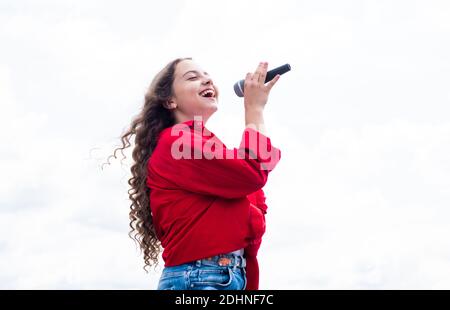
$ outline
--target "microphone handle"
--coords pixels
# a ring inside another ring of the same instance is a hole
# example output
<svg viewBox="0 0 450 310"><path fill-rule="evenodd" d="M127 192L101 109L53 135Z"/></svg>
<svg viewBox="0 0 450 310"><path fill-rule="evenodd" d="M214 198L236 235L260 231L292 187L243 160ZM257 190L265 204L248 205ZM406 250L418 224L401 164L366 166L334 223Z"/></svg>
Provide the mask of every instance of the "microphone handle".
<svg viewBox="0 0 450 310"><path fill-rule="evenodd" d="M264 84L271 80L278 74L282 75L283 74L291 70L291 68L289 64L285 64L285 65L280 66L273 69L267 72L265 80ZM243 97L244 95L244 84L245 80L243 79L236 83L234 87L235 92L239 97Z"/></svg>

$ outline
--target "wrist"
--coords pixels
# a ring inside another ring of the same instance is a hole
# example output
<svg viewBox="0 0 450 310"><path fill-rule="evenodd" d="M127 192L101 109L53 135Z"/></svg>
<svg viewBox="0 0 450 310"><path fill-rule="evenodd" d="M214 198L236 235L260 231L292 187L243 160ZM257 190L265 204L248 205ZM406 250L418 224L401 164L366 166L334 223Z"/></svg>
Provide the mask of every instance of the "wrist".
<svg viewBox="0 0 450 310"><path fill-rule="evenodd" d="M264 119L263 114L263 110L261 109L246 109L245 116L245 122L246 128L251 128L256 130L267 136L267 131L265 127Z"/></svg>
<svg viewBox="0 0 450 310"><path fill-rule="evenodd" d="M263 113L264 109L264 106L255 105L245 104L244 102L245 112L248 113L252 113L256 114Z"/></svg>

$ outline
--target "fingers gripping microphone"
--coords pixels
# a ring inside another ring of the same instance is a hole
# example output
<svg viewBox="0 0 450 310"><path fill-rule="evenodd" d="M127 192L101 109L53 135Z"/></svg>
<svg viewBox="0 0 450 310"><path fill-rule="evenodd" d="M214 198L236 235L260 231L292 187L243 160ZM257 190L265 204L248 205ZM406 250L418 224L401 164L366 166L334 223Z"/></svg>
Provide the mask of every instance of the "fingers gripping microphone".
<svg viewBox="0 0 450 310"><path fill-rule="evenodd" d="M283 74L291 70L290 64L286 64L279 67L273 69L267 72L266 78L264 83L266 83L271 80L278 74L282 75ZM235 83L234 88L234 90L237 96L242 97L244 96L244 84L245 80L244 79Z"/></svg>

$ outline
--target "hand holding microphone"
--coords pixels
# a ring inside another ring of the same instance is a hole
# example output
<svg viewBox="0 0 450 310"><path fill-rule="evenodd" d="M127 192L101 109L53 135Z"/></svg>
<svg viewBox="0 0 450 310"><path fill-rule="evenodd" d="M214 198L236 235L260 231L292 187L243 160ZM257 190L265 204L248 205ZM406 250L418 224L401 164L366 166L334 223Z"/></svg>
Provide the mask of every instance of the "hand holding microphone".
<svg viewBox="0 0 450 310"><path fill-rule="evenodd" d="M270 81L275 78L278 74L279 75L283 74L291 70L290 64L286 64L273 69L267 72L267 64L268 63L266 63L261 62L255 72L256 75L257 73L261 74L263 69L266 73L266 74L263 80L264 84ZM245 90L245 80L241 80L237 82L236 82L234 86L234 90L237 96L242 97L244 96ZM261 65L265 65L265 67L261 67ZM247 76L250 74L252 73L248 73Z"/></svg>
<svg viewBox="0 0 450 310"><path fill-rule="evenodd" d="M289 64L279 67L267 72L268 62L260 62L254 74L248 72L245 79L236 83L234 88L237 95L241 97L244 96L245 116L245 120L246 126L256 126L261 133L268 135L264 125L263 111L268 98L269 93L272 88L279 79L282 74L290 70L290 66ZM267 85L264 84L268 81Z"/></svg>
<svg viewBox="0 0 450 310"><path fill-rule="evenodd" d="M268 62L260 62L254 74L249 72L246 76L245 81L240 81L236 83L240 88L243 83L243 88L244 104L246 108L250 108L263 109L268 99L269 92L275 84L280 78L280 74L272 72L269 77L267 72ZM267 85L264 84L268 81ZM235 92L236 90L236 84L235 86Z"/></svg>

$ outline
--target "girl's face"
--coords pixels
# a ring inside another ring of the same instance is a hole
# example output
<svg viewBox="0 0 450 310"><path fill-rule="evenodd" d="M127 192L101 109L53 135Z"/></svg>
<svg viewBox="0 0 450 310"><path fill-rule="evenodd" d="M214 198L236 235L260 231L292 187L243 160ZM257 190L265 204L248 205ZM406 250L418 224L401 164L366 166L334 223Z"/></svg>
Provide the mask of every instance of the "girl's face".
<svg viewBox="0 0 450 310"><path fill-rule="evenodd" d="M213 83L208 73L192 60L182 60L176 67L173 88L174 94L172 98L168 103L168 108L173 109L177 123L180 123L189 120L194 119L195 116L201 116L204 124L212 114L218 110L218 89ZM208 89L213 90L210 94L203 92Z"/></svg>

